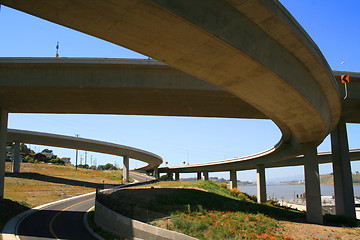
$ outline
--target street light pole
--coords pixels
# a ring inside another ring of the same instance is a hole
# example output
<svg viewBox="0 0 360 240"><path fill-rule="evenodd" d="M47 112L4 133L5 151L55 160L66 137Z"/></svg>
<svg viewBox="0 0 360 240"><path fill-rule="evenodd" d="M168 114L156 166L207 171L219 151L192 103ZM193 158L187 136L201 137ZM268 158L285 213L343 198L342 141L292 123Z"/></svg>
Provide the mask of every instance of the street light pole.
<svg viewBox="0 0 360 240"><path fill-rule="evenodd" d="M76 149L76 167L75 165L76 169L77 171L78 165L78 149ZM77 137L81 136L79 134L75 134L76 138Z"/></svg>

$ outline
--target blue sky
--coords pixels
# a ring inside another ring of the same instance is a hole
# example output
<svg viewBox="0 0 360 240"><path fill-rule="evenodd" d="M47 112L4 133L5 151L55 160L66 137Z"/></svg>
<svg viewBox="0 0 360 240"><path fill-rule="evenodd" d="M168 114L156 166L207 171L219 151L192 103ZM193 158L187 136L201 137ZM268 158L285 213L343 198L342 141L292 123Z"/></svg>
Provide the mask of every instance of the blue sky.
<svg viewBox="0 0 360 240"><path fill-rule="evenodd" d="M255 120L208 118L163 117L141 116L89 115L30 114L9 114L9 128L14 128L68 135L78 134L82 137L112 142L144 149L160 155L171 165L180 165L183 161L193 163L206 162L247 155L259 152L271 147L280 139L281 135L275 124L268 120ZM61 57L143 58L146 57L115 45L6 7L2 6L0 13L1 34L0 43L0 57L54 57L56 43L60 42L59 52ZM314 0L304 0L300 1L282 0L281 2L309 34L318 46L333 69L360 72L360 67L356 58L360 55L358 43L360 28L359 1L350 0L341 1L333 0L324 1ZM301 177L303 173L303 167L267 169L267 180L272 180L282 177ZM348 124L348 129L350 148L360 148L359 136L360 127L355 124ZM88 164L91 156L97 160L97 164L104 164L108 162L120 164L122 160L118 157L95 153L88 153ZM61 148L52 148L58 156L75 158L75 151ZM255 171L244 171L238 173L238 179L255 181ZM330 150L330 143L328 138L319 146L318 151ZM319 165L321 173L328 173L332 171L330 164ZM352 171L360 171L360 163L352 163ZM213 173L209 176L229 177L229 173ZM132 167L142 166L141 162L131 161ZM32 145L38 152L46 147ZM195 176L195 174L186 174L182 176ZM84 156L84 152L80 151L80 155ZM341 65L342 60L346 63Z"/></svg>

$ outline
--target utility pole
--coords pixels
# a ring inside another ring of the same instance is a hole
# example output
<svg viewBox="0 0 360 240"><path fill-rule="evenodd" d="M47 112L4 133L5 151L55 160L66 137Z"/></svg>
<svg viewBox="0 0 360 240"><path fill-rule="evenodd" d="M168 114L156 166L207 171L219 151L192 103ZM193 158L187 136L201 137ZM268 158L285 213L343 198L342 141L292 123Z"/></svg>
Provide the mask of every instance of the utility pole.
<svg viewBox="0 0 360 240"><path fill-rule="evenodd" d="M78 149L76 149L76 171L78 167ZM75 134L76 138L77 137L81 136L79 134Z"/></svg>
<svg viewBox="0 0 360 240"><path fill-rule="evenodd" d="M87 151L85 151L85 166L87 163Z"/></svg>
<svg viewBox="0 0 360 240"><path fill-rule="evenodd" d="M90 155L91 165L91 166L95 165L93 163L92 156L93 155Z"/></svg>

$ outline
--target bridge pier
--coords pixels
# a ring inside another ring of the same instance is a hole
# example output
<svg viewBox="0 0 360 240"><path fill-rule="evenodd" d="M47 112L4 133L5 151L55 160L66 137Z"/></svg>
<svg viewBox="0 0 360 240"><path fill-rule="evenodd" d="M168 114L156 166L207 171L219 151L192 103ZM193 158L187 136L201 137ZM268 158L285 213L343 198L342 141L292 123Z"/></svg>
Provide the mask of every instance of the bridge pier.
<svg viewBox="0 0 360 240"><path fill-rule="evenodd" d="M201 172L197 172L197 180L201 180Z"/></svg>
<svg viewBox="0 0 360 240"><path fill-rule="evenodd" d="M7 139L7 134L8 116L8 112L3 109L0 109L0 199L1 201L4 197L4 192L5 164L6 147Z"/></svg>
<svg viewBox="0 0 360 240"><path fill-rule="evenodd" d="M20 143L16 141L15 143L14 141L14 149L12 165L12 173L19 173L20 171Z"/></svg>
<svg viewBox="0 0 360 240"><path fill-rule="evenodd" d="M180 180L180 173L179 172L175 172L175 179L173 180L178 181Z"/></svg>
<svg viewBox="0 0 360 240"><path fill-rule="evenodd" d="M257 202L259 203L263 203L267 201L266 190L266 186L265 169L264 164L261 164L257 165Z"/></svg>
<svg viewBox="0 0 360 240"><path fill-rule="evenodd" d="M127 156L123 156L123 181L125 182L129 182L129 157Z"/></svg>
<svg viewBox="0 0 360 240"><path fill-rule="evenodd" d="M321 193L320 184L319 171L317 159L317 145L314 143L308 143L303 146L304 162L305 183L306 203L306 211L307 221L311 223L323 224L323 220L321 198Z"/></svg>
<svg viewBox="0 0 360 240"><path fill-rule="evenodd" d="M153 171L153 176L157 179L159 179L160 178L160 174L158 168L155 168Z"/></svg>
<svg viewBox="0 0 360 240"><path fill-rule="evenodd" d="M209 179L209 172L203 172L203 177L205 181L208 181Z"/></svg>
<svg viewBox="0 0 360 240"><path fill-rule="evenodd" d="M354 199L354 194L352 176L350 161L348 141L346 126L345 122L340 121L336 128L331 132L331 144L332 150L334 186L335 196L335 206L337 215L345 215L352 218L356 218L355 206Z"/></svg>
<svg viewBox="0 0 360 240"><path fill-rule="evenodd" d="M236 170L230 170L230 189L237 188L237 174Z"/></svg>

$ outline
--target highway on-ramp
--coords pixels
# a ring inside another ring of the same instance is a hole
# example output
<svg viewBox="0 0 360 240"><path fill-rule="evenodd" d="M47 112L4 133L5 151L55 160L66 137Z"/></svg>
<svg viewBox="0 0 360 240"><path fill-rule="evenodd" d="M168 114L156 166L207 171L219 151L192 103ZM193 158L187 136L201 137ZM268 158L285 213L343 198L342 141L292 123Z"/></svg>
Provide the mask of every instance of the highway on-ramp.
<svg viewBox="0 0 360 240"><path fill-rule="evenodd" d="M33 213L25 217L17 226L16 235L22 240L45 239L84 239L89 240L97 238L90 233L84 223L84 217L87 211L94 206L95 193L89 193L81 196L58 202L34 211ZM131 173L131 177L140 182L150 181L154 179L149 177L137 174Z"/></svg>

